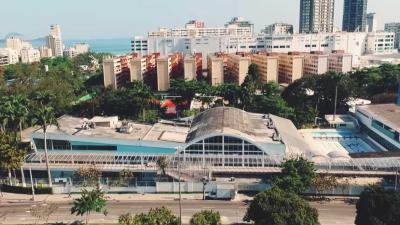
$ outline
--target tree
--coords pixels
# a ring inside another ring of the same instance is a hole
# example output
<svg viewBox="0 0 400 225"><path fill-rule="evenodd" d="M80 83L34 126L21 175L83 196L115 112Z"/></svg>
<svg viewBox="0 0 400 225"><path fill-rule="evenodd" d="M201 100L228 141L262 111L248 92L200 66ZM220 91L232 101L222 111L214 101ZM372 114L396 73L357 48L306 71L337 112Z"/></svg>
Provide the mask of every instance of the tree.
<svg viewBox="0 0 400 225"><path fill-rule="evenodd" d="M169 161L167 157L163 156L162 156L157 159L156 163L158 167L161 171L162 172L162 176L165 176L166 174L166 170L169 165Z"/></svg>
<svg viewBox="0 0 400 225"><path fill-rule="evenodd" d="M248 75L245 79L241 86L240 97L242 108L244 110L248 109L249 107L250 109L253 107L254 103L254 98L256 90L254 83Z"/></svg>
<svg viewBox="0 0 400 225"><path fill-rule="evenodd" d="M147 214L143 213L136 215L129 214L124 214L119 217L119 224L124 225L174 225L178 225L179 221L177 217L172 214L172 211L164 207L160 208L150 209L150 210Z"/></svg>
<svg viewBox="0 0 400 225"><path fill-rule="evenodd" d="M379 187L368 187L361 193L360 198L356 206L357 211L355 212L357 213L355 221L356 225L398 225L400 220L400 193L392 190L385 190Z"/></svg>
<svg viewBox="0 0 400 225"><path fill-rule="evenodd" d="M189 225L221 225L221 218L219 212L216 212L212 210L202 210L201 212L194 214L190 221Z"/></svg>
<svg viewBox="0 0 400 225"><path fill-rule="evenodd" d="M47 143L47 130L48 126L54 125L58 126L58 123L56 118L55 113L53 108L48 106L42 105L42 107L38 108L34 116L35 116L36 124L40 126L43 131L44 143L44 147L46 163L46 167L48 175L48 183L50 187L52 187L51 172L49 166L48 154Z"/></svg>
<svg viewBox="0 0 400 225"><path fill-rule="evenodd" d="M31 207L30 210L31 215L39 220L44 220L46 225L48 222L49 218L53 213L57 211L58 207L57 205L53 204L48 204L44 203L46 204L36 205Z"/></svg>
<svg viewBox="0 0 400 225"><path fill-rule="evenodd" d="M11 172L11 170L14 171L22 166L24 161L27 150L26 147L21 145L22 144L15 145L15 141L13 137L9 135L4 133L0 133L0 168L2 168L8 170L10 185L12 185Z"/></svg>
<svg viewBox="0 0 400 225"><path fill-rule="evenodd" d="M253 63L249 65L248 70L248 75L253 83L254 83L255 87L259 88L263 85L262 84L259 73L259 66Z"/></svg>
<svg viewBox="0 0 400 225"><path fill-rule="evenodd" d="M98 183L98 181L101 176L101 171L96 168L95 165L90 165L92 166L82 167L78 169L78 170L74 172L74 176L80 180L82 182L82 186L96 186Z"/></svg>
<svg viewBox="0 0 400 225"><path fill-rule="evenodd" d="M331 190L337 187L338 186L338 182L336 177L332 175L326 174L317 174L315 178L313 184L317 194L322 194L322 192Z"/></svg>
<svg viewBox="0 0 400 225"><path fill-rule="evenodd" d="M284 191L278 188L273 188L260 193L255 196L253 201L250 204L245 215L244 220L248 222L252 221L256 225L319 225L318 218L318 213L316 209L311 207L305 200L296 195L296 194Z"/></svg>
<svg viewBox="0 0 400 225"><path fill-rule="evenodd" d="M81 197L73 201L73 206L71 209L71 214L74 214L82 216L85 215L86 217L85 222L86 220L86 225L88 224L89 217L92 211L93 212L102 212L106 217L107 215L106 204L107 200L106 200L104 192L99 188L97 188L90 191L83 189L82 192Z"/></svg>
<svg viewBox="0 0 400 225"><path fill-rule="evenodd" d="M292 158L284 161L281 166L282 171L279 177L273 180L273 185L283 190L294 193L299 194L305 191L311 187L314 181L316 175L315 170L314 164L306 159L302 157Z"/></svg>
<svg viewBox="0 0 400 225"><path fill-rule="evenodd" d="M241 88L237 83L225 83L218 86L217 85L216 91L217 95L218 95L224 98L224 100L228 101L229 102L229 106L238 107L239 105L239 100Z"/></svg>

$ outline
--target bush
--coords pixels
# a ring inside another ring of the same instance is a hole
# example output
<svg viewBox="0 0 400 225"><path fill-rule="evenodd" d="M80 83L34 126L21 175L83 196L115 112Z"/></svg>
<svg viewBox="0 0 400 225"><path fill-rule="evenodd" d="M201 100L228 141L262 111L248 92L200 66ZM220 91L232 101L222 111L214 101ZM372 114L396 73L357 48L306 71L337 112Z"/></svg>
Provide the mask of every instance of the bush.
<svg viewBox="0 0 400 225"><path fill-rule="evenodd" d="M4 184L1 187L1 191L10 193L25 194L32 194L32 190L31 187L26 187L12 186ZM35 194L53 194L52 188L48 187L35 187L34 190L35 190Z"/></svg>
<svg viewBox="0 0 400 225"><path fill-rule="evenodd" d="M194 214L190 221L190 225L221 225L221 218L219 212L216 212L212 210L204 210L200 212L195 214Z"/></svg>

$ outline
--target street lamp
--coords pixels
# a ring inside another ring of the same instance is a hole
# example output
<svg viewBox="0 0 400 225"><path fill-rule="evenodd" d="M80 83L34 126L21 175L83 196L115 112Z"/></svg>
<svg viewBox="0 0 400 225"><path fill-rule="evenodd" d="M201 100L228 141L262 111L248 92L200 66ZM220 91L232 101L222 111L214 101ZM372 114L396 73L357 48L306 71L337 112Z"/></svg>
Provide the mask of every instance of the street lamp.
<svg viewBox="0 0 400 225"><path fill-rule="evenodd" d="M203 200L205 200L205 188L208 182L209 182L209 178L206 176L205 176L200 180L202 180L203 186Z"/></svg>

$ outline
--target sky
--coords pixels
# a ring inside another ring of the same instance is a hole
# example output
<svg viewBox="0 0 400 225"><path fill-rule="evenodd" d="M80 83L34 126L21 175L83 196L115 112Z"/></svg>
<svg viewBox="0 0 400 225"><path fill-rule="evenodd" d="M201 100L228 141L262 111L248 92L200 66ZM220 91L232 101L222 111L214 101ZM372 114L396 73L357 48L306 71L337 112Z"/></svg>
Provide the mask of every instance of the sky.
<svg viewBox="0 0 400 225"><path fill-rule="evenodd" d="M0 39L4 38L8 33L13 32L21 33L27 38L43 37L49 33L49 25L56 23L61 25L63 39L92 39L125 38L136 36L145 36L147 32L156 30L160 27L183 27L186 22L192 19L203 20L207 26L221 26L235 16L241 16L251 21L255 24L256 31L260 30L266 25L276 22L285 22L293 24L297 30L298 24L300 0L176 0L1 0L0 25ZM386 22L400 22L400 0L368 0L368 12L376 12L381 29ZM335 21L336 26L341 27L343 0L336 0Z"/></svg>

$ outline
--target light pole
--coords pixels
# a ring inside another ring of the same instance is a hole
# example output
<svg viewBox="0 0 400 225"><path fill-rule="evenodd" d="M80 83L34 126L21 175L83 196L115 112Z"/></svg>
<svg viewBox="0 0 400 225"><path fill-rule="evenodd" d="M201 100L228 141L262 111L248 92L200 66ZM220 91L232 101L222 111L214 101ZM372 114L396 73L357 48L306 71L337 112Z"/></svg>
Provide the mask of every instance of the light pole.
<svg viewBox="0 0 400 225"><path fill-rule="evenodd" d="M181 199L182 201L181 196L181 160L180 158L182 147L178 147L178 178L179 186L178 184L179 192L179 225L182 225L182 206Z"/></svg>
<svg viewBox="0 0 400 225"><path fill-rule="evenodd" d="M33 181L32 172L31 167L29 167L30 179L31 184L32 196L32 201L35 201L35 193Z"/></svg>
<svg viewBox="0 0 400 225"><path fill-rule="evenodd" d="M205 200L205 189L206 185L209 181L208 177L204 176L202 179L203 187L203 200Z"/></svg>

